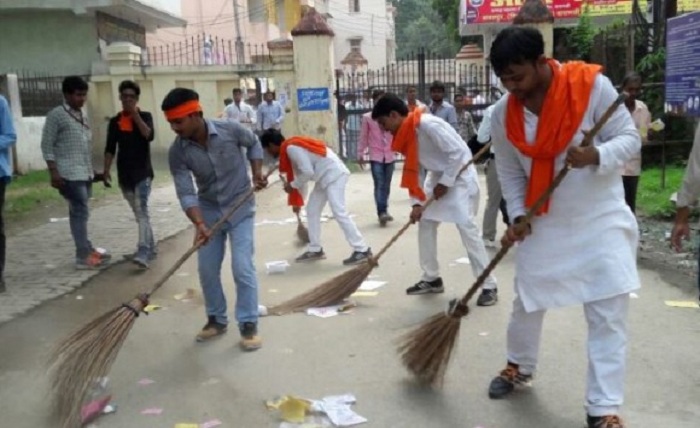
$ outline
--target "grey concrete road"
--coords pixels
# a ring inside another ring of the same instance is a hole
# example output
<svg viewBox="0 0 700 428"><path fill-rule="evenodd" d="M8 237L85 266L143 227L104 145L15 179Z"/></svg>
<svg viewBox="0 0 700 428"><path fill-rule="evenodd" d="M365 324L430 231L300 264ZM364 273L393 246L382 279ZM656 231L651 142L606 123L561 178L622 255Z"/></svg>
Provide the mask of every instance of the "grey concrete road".
<svg viewBox="0 0 700 428"><path fill-rule="evenodd" d="M475 309L463 322L459 344L442 391L421 388L410 381L395 352L395 338L428 316L444 309L449 299L464 292L473 279L468 266L451 262L464 255L454 228L444 224L440 231L440 252L447 293L425 297L405 296L404 289L418 279L416 234L412 228L386 256L373 274L387 283L376 297L357 298L360 306L347 315L324 319L302 315L262 318L263 350L250 354L239 351L235 329L214 343L198 344L192 339L205 320L200 297L184 303L173 296L198 286L194 259L187 263L153 300L165 308L137 321L109 377L117 413L102 417L96 424L105 428L164 427L220 419L224 427L251 428L280 426L275 414L267 411L262 401L284 393L313 398L349 392L357 396L355 411L369 419L368 427L406 427L527 428L582 427L585 368L585 325L581 308L561 309L548 314L543 337L541 365L534 387L503 401L490 401L485 394L489 380L504 366L505 331L512 294L513 262L509 256L497 270L502 299L496 307ZM59 339L102 312L148 288L191 243L190 230L161 244L161 256L150 271L141 273L122 263L93 278L83 287L0 326L0 426L16 428L56 427L49 418L45 358L50 349ZM665 307L664 300L695 300L694 293L669 286L654 272L642 270L643 288L631 306L627 403L623 412L630 427L699 427L700 361L697 344L700 337L700 310ZM340 262L350 251L333 221L322 226L328 259L313 265L293 265L284 275L266 275L265 261L292 259L301 251L294 243L294 225L260 225L257 229L257 263L262 303L275 303L312 287L344 270ZM371 193L371 178L367 172L353 175L348 192L348 204L366 238L376 250L396 231L410 209L405 192L394 186L392 211L399 221L383 229L376 224ZM290 218L279 188L269 190L259 196L258 221ZM231 302L234 298L232 279L225 268L225 287ZM141 410L154 407L164 409L161 415L142 416ZM143 377L156 381L147 387L137 384Z"/></svg>

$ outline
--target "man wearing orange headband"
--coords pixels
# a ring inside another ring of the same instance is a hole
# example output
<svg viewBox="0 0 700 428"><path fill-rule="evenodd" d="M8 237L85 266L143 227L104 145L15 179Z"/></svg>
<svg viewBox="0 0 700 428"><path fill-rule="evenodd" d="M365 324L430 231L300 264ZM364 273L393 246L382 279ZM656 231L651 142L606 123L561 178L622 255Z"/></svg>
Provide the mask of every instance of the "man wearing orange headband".
<svg viewBox="0 0 700 428"><path fill-rule="evenodd" d="M516 252L515 295L507 337L507 366L489 385L490 398L502 398L513 392L516 386L529 384L536 370L543 319L547 309L583 304L588 330L588 373L586 399L588 428L620 428L624 426L619 414L623 399L627 318L629 293L639 288L636 260L638 230L635 217L625 203L620 169L640 148L640 138L629 113L621 105L596 137L593 146L580 148L584 130L590 130L618 96L610 81L600 73L600 66L576 62L561 64L545 57L543 36L536 29L525 27L509 27L498 34L491 47L490 60L494 70L509 93L496 104L492 113L491 132L497 163L497 171L510 217L515 220L502 241L504 246L520 242ZM551 184L554 175L567 164L573 168L530 224L524 224L525 212ZM557 425L577 425L575 419Z"/></svg>
<svg viewBox="0 0 700 428"><path fill-rule="evenodd" d="M226 300L221 283L221 267L225 252L226 239L230 239L232 271L237 293L235 315L242 338L241 345L244 350L252 351L263 346L257 329L258 313L258 287L254 264L254 223L255 201L251 197L231 216L217 233L212 234L210 228L235 204L251 190L251 180L246 169L246 157L250 164L256 189L263 188L268 184L262 173L262 148L254 133L239 123L222 119L204 119L197 92L183 88L176 88L165 97L161 107L174 132L178 135L169 150L169 164L181 206L196 228L195 242L203 241L207 242L198 251L198 269L208 320L201 332L196 337L196 341L205 341L226 333L228 321Z"/></svg>

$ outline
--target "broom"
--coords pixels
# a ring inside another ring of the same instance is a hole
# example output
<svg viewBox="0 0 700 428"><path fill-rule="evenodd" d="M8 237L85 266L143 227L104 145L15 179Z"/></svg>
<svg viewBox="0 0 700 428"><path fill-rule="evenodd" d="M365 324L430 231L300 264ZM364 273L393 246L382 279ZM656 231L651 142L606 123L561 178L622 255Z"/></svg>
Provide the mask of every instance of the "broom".
<svg viewBox="0 0 700 428"><path fill-rule="evenodd" d="M306 227L303 223L300 216L300 212L296 212L296 216L298 221L297 226L296 234L298 239L301 244L308 244L310 241L308 229ZM287 184L287 180L280 173L279 177L285 186Z"/></svg>
<svg viewBox="0 0 700 428"><path fill-rule="evenodd" d="M268 308L268 313L276 315L282 315L290 313L303 311L311 307L323 307L340 303L356 291L366 279L374 268L378 266L378 260L405 232L413 223L410 219L381 249L378 253L363 263L327 281L307 292L277 305ZM459 171L458 176L488 151L491 145L490 141L476 153ZM427 208L434 200L433 196L426 201L423 208Z"/></svg>
<svg viewBox="0 0 700 428"><path fill-rule="evenodd" d="M54 414L60 419L62 428L72 428L80 425L81 407L91 386L99 379L105 376L114 362L136 319L149 303L149 299L184 263L189 257L203 245L203 241L198 241L179 258L175 263L152 287L149 292L140 293L129 302L121 305L94 319L60 343L52 353L48 363L54 369L51 378L51 385L53 392L53 402ZM209 229L214 233L256 192L252 189L237 200L228 212ZM270 176L276 167L265 176Z"/></svg>
<svg viewBox="0 0 700 428"><path fill-rule="evenodd" d="M444 313L435 314L421 325L400 338L398 349L405 367L421 382L435 386L441 386L459 333L461 319L468 314L469 310L467 304L508 251L511 246L503 246L476 280L465 295L460 299L451 301L448 310ZM526 214L523 225L527 225L536 213L545 203L570 170L572 166L566 165L557 175L549 187L536 201ZM581 145L583 147L591 145L596 135L626 98L626 93L621 93L590 131L586 133Z"/></svg>

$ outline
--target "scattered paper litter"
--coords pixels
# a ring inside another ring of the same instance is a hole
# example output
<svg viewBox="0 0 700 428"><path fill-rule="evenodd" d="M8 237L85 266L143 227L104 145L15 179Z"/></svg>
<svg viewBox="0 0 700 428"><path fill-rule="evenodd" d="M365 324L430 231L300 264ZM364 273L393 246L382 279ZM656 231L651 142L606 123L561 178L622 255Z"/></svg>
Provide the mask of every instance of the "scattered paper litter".
<svg viewBox="0 0 700 428"><path fill-rule="evenodd" d="M54 218L53 217L49 219L50 223L55 223L59 222L68 221L69 219L68 217Z"/></svg>
<svg viewBox="0 0 700 428"><path fill-rule="evenodd" d="M636 293L632 292L631 294L630 292L630 297L634 299L638 299L639 297L640 296Z"/></svg>
<svg viewBox="0 0 700 428"><path fill-rule="evenodd" d="M216 378L209 378L209 379L203 382L202 383L203 386L207 386L219 384L221 381L220 379Z"/></svg>
<svg viewBox="0 0 700 428"><path fill-rule="evenodd" d="M316 316L322 318L327 318L335 316L341 313L347 312L350 309L356 306L353 302L349 302L351 303L347 303L325 307L309 308L306 311L307 315L311 315Z"/></svg>
<svg viewBox="0 0 700 428"><path fill-rule="evenodd" d="M155 381L151 379L145 378L144 378L136 382L140 385L145 386L155 383Z"/></svg>
<svg viewBox="0 0 700 428"><path fill-rule="evenodd" d="M270 293L278 293L278 290L276 289L271 289L267 291Z"/></svg>
<svg viewBox="0 0 700 428"><path fill-rule="evenodd" d="M117 408L118 407L114 404L111 403L104 407L102 414L108 414L115 413Z"/></svg>
<svg viewBox="0 0 700 428"><path fill-rule="evenodd" d="M258 305L258 315L261 317L267 316L268 314L268 310L266 306L262 305Z"/></svg>
<svg viewBox="0 0 700 428"><path fill-rule="evenodd" d="M85 298L81 295L77 295L76 298L76 300L82 300Z"/></svg>
<svg viewBox="0 0 700 428"><path fill-rule="evenodd" d="M693 301L670 301L668 300L664 302L666 305L671 307L686 308L699 308L700 306L697 302Z"/></svg>
<svg viewBox="0 0 700 428"><path fill-rule="evenodd" d="M310 400L289 396L285 396L264 402L268 410L278 410L284 422L280 424L280 428L306 428L347 427L367 422L368 420L353 411L350 406L356 403L356 397L351 394L328 396L320 400Z"/></svg>
<svg viewBox="0 0 700 428"><path fill-rule="evenodd" d="M470 264L469 258L467 257L461 257L453 261L456 263L459 264Z"/></svg>
<svg viewBox="0 0 700 428"><path fill-rule="evenodd" d="M379 293L380 292L374 291L357 291L350 296L353 297L376 297Z"/></svg>
<svg viewBox="0 0 700 428"><path fill-rule="evenodd" d="M196 293L195 289L188 288L185 292L174 295L174 299L181 301L186 301L190 300L195 297Z"/></svg>
<svg viewBox="0 0 700 428"><path fill-rule="evenodd" d="M381 287L387 284L387 282L385 281L365 280L367 281L363 281L363 282L359 288L359 290L366 291L371 291Z"/></svg>
<svg viewBox="0 0 700 428"><path fill-rule="evenodd" d="M56 268L56 265L51 264L47 264L44 266L48 269L52 269Z"/></svg>
<svg viewBox="0 0 700 428"><path fill-rule="evenodd" d="M209 421L201 423L199 427L200 428L214 428L224 424L219 419L214 419Z"/></svg>
<svg viewBox="0 0 700 428"><path fill-rule="evenodd" d="M102 414L105 408L111 400L111 395L108 395L92 401L88 403L81 408L81 420L83 424L85 424L95 420Z"/></svg>
<svg viewBox="0 0 700 428"><path fill-rule="evenodd" d="M176 423L174 427L175 428L199 428L199 424L195 423Z"/></svg>
<svg viewBox="0 0 700 428"><path fill-rule="evenodd" d="M290 265L287 260L282 260L278 261L271 261L265 263L267 274L277 274L284 273Z"/></svg>
<svg viewBox="0 0 700 428"><path fill-rule="evenodd" d="M170 208L160 208L156 210L159 212L163 212L161 213L169 212L170 210Z"/></svg>
<svg viewBox="0 0 700 428"><path fill-rule="evenodd" d="M162 309L162 306L153 304L150 304L143 308L144 312L149 313L154 312L160 309Z"/></svg>
<svg viewBox="0 0 700 428"><path fill-rule="evenodd" d="M175 275L181 277L186 277L190 275L188 272L180 272Z"/></svg>
<svg viewBox="0 0 700 428"><path fill-rule="evenodd" d="M480 336L484 337L489 335L489 332L480 332L479 335Z"/></svg>
<svg viewBox="0 0 700 428"><path fill-rule="evenodd" d="M162 414L163 410L162 408L149 408L142 410L140 413L143 415L158 415Z"/></svg>

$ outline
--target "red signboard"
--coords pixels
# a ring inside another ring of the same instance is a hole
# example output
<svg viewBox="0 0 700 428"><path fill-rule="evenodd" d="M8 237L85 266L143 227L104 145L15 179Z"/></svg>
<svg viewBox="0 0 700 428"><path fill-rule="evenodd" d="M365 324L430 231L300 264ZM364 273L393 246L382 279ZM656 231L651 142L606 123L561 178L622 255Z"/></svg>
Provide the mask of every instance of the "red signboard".
<svg viewBox="0 0 700 428"><path fill-rule="evenodd" d="M577 18L581 14L582 5L588 4L590 16L610 15L631 13L632 0L545 0L555 19ZM524 0L466 0L466 24L511 23L520 10Z"/></svg>

